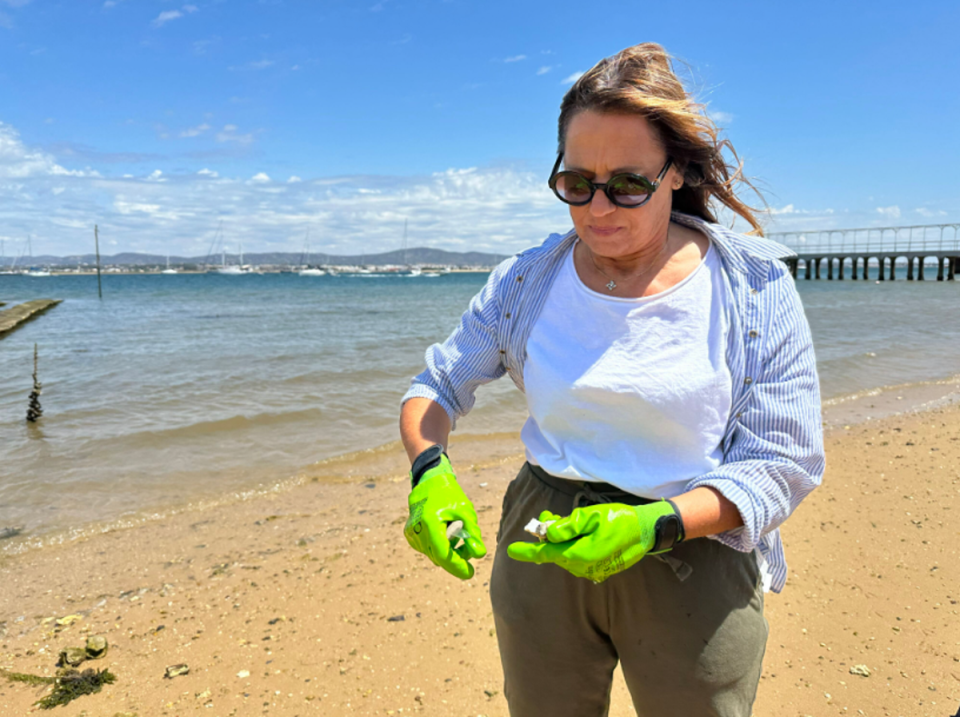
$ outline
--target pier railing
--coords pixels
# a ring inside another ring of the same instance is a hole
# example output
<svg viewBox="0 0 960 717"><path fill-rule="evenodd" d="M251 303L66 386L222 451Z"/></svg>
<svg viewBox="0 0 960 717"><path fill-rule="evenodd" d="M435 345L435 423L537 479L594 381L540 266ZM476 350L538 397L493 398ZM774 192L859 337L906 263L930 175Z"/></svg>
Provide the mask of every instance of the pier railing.
<svg viewBox="0 0 960 717"><path fill-rule="evenodd" d="M809 254L844 256L870 254L891 254L895 253L910 254L928 252L932 255L946 253L960 253L960 224L947 224L877 227L777 232L766 234L769 238L785 245L802 255Z"/></svg>
<svg viewBox="0 0 960 717"><path fill-rule="evenodd" d="M960 224L947 224L814 230L810 231L772 232L766 236L796 251L797 256L786 260L794 277L799 277L802 264L804 279L822 279L821 267L825 264L827 280L833 280L835 264L838 279L844 279L846 265L850 263L852 279L870 279L869 267L876 266L875 276L879 280L896 279L895 269L898 262L906 262L908 280L925 280L925 267L930 260L935 261L938 281L954 281L956 274L960 272Z"/></svg>

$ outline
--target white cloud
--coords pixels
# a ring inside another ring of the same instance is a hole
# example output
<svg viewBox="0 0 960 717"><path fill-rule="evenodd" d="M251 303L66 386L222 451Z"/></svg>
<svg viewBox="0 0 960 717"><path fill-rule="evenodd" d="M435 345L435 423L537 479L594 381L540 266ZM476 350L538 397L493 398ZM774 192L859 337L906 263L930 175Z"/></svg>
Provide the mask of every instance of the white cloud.
<svg viewBox="0 0 960 717"><path fill-rule="evenodd" d="M562 80L560 84L572 84L578 80L585 72L576 72L569 75Z"/></svg>
<svg viewBox="0 0 960 717"><path fill-rule="evenodd" d="M235 142L241 145L249 145L254 141L254 137L252 133L242 134L238 134L238 126L229 124L224 126L223 130L216 134L216 140L221 143L230 142Z"/></svg>
<svg viewBox="0 0 960 717"><path fill-rule="evenodd" d="M293 175L287 181L288 184L299 183L303 181L299 176Z"/></svg>
<svg viewBox="0 0 960 717"><path fill-rule="evenodd" d="M189 13L193 13L198 11L198 10L197 6L188 4L183 6L183 11Z"/></svg>
<svg viewBox="0 0 960 717"><path fill-rule="evenodd" d="M300 251L306 227L314 227L314 250L351 255L398 249L405 216L410 219L410 246L433 246L454 250L475 250L508 254L542 240L548 234L569 229L568 211L545 186L541 174L508 168L455 168L422 176L302 176L303 181L274 180L265 172L227 176L213 164L184 171L164 166L132 176L100 176L91 170L76 171L62 167L57 157L25 145L12 127L0 124L0 213L4 218L2 233L15 237L32 233L49 253L62 256L79 252L89 239L86 228L97 222L104 236L118 238L117 251L155 251L169 245L172 253L202 257L216 231L218 217L224 217L232 235L250 251ZM236 135L239 128L230 126L226 133Z"/></svg>
<svg viewBox="0 0 960 717"><path fill-rule="evenodd" d="M58 164L53 157L40 151L27 148L22 142L18 132L10 126L0 121L0 179L7 178L26 178L40 176L89 176L90 172L68 170Z"/></svg>
<svg viewBox="0 0 960 717"><path fill-rule="evenodd" d="M723 125L728 125L732 123L734 119L734 114L718 110L708 109L707 114L716 124Z"/></svg>
<svg viewBox="0 0 960 717"><path fill-rule="evenodd" d="M184 129L186 130L181 131L179 136L182 138L187 138L196 137L210 129L210 125L204 123L195 127Z"/></svg>
<svg viewBox="0 0 960 717"><path fill-rule="evenodd" d="M901 211L898 205L893 205L886 207L880 207L876 208L876 212L887 218L895 220L901 218Z"/></svg>
<svg viewBox="0 0 960 717"><path fill-rule="evenodd" d="M251 62L247 65L251 69L258 70L265 69L274 65L276 61L264 59L263 60Z"/></svg>
<svg viewBox="0 0 960 717"><path fill-rule="evenodd" d="M31 2L31 0L0 0L0 1L9 6L13 8L23 7Z"/></svg>
<svg viewBox="0 0 960 717"><path fill-rule="evenodd" d="M778 209L774 207L769 208L770 213L775 215L786 214L793 214L800 213L795 208L793 204L788 204L783 207Z"/></svg>
<svg viewBox="0 0 960 717"><path fill-rule="evenodd" d="M552 66L542 66L537 70L536 75L540 76L548 73L552 70Z"/></svg>
<svg viewBox="0 0 960 717"><path fill-rule="evenodd" d="M503 63L512 63L525 60L527 56L522 54L515 56L504 58Z"/></svg>
<svg viewBox="0 0 960 717"><path fill-rule="evenodd" d="M11 17L4 12L0 12L0 28L11 29L13 28L13 22Z"/></svg>
<svg viewBox="0 0 960 717"><path fill-rule="evenodd" d="M925 218L931 218L947 216L947 212L943 210L933 210L925 207L921 207L914 210L919 214Z"/></svg>
<svg viewBox="0 0 960 717"><path fill-rule="evenodd" d="M151 23L153 26L158 28L171 21L183 17L183 13L178 10L162 11Z"/></svg>

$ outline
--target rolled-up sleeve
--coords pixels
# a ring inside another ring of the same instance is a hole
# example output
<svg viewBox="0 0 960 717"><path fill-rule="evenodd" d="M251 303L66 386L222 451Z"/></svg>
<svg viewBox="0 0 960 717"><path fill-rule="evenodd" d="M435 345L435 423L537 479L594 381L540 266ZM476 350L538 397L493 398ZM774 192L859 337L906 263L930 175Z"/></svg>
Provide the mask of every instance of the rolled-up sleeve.
<svg viewBox="0 0 960 717"><path fill-rule="evenodd" d="M715 470L696 478L687 485L686 490L710 485L736 505L744 521L742 527L712 537L741 552L752 552L764 535L776 529L821 482L825 466L819 385L810 329L793 282L787 277L768 330L770 334L757 376L752 377L752 395L740 416L723 464Z"/></svg>
<svg viewBox="0 0 960 717"><path fill-rule="evenodd" d="M497 339L497 329L500 316L498 289L504 275L512 263L512 259L497 267L491 274L482 290L472 299L458 326L444 342L430 346L425 355L426 369L414 378L410 388L403 398L403 402L415 397L423 397L434 401L444 408L451 420L451 426L455 427L457 419L467 414L474 404L474 393L479 386L500 378L505 372Z"/></svg>

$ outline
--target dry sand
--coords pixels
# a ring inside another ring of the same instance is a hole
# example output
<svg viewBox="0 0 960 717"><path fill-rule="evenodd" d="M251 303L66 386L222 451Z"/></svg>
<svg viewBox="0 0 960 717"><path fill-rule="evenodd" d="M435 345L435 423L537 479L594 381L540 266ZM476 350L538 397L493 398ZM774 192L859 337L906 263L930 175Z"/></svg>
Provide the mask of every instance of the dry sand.
<svg viewBox="0 0 960 717"><path fill-rule="evenodd" d="M84 665L114 672L118 681L55 711L63 716L164 715L507 715L488 593L491 559L479 562L474 580L460 583L408 548L400 532L405 518L405 464L398 445L351 460L316 465L300 487L229 504L180 512L162 519L4 560L0 588L0 668L51 676L60 649L82 645L88 634L104 634L111 644L107 658ZM791 573L785 593L766 597L771 630L755 716L887 715L949 717L960 709L960 529L960 409L943 408L916 415L895 416L838 429L828 436L828 473L823 486L806 501L783 529ZM491 554L503 491L523 459L516 436L456 441L450 451L467 491L473 497ZM0 716L30 714L45 689L0 681ZM618 676L611 715L636 714ZM190 674L164 679L165 667L186 662ZM60 628L54 620L72 615L80 618ZM856 665L867 665L869 676L850 674Z"/></svg>

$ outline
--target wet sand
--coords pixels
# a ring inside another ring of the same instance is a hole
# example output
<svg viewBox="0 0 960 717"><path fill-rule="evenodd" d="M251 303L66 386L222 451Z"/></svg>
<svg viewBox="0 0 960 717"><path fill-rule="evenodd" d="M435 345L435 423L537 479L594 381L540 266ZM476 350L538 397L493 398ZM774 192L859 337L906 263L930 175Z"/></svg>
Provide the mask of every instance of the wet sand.
<svg viewBox="0 0 960 717"><path fill-rule="evenodd" d="M0 586L0 667L10 671L53 676L59 650L83 644L87 634L105 634L111 645L106 658L83 665L115 672L118 682L56 710L61 715L313 715L507 715L488 593L491 559L479 562L474 580L460 583L408 548L401 534L407 489L403 454L397 444L348 461L332 461L312 467L298 487L227 504L184 511L138 525L3 559ZM790 570L786 591L767 595L766 612L771 628L755 715L887 715L949 717L960 708L960 408L948 405L923 412L837 426L828 436L828 475L783 528ZM503 492L522 461L522 449L515 435L455 440L450 452L463 484L477 506L488 549L492 550ZM47 690L0 680L0 715L25 715ZM636 714L618 676L611 713L615 716ZM165 680L166 666L188 664L190 673ZM850 673L857 665L867 665L869 677ZM55 623L66 616L80 616L67 626Z"/></svg>

